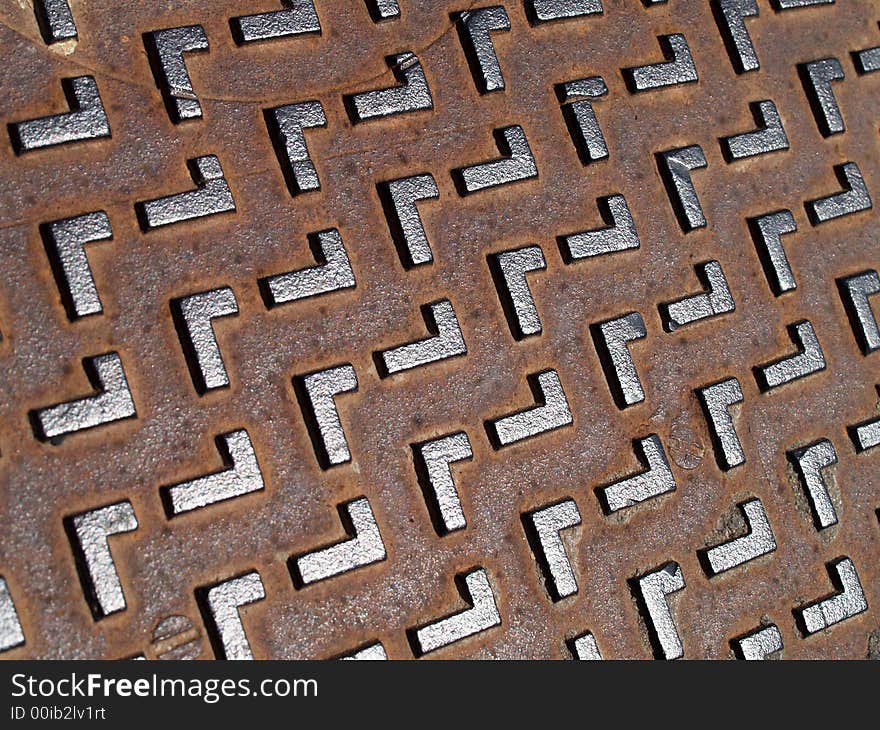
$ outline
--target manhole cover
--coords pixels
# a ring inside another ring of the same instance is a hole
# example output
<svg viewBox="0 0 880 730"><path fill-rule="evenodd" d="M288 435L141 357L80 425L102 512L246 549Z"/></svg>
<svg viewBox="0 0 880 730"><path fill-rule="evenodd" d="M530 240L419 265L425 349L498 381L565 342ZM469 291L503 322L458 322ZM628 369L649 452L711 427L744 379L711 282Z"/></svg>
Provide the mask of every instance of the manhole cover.
<svg viewBox="0 0 880 730"><path fill-rule="evenodd" d="M871 0L510 0L504 5L383 0L202 0L154 3L7 0L0 11L4 140L0 142L0 576L0 649L7 658L327 658L348 655L395 658L864 657L877 653L878 578L880 285L875 200L880 194L880 14Z"/></svg>

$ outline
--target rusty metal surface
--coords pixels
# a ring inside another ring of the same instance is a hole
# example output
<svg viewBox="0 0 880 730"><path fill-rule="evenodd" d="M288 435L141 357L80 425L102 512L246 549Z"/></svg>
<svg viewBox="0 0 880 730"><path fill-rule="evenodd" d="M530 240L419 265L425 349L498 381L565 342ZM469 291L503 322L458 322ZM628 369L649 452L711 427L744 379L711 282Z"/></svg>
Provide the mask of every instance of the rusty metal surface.
<svg viewBox="0 0 880 730"><path fill-rule="evenodd" d="M650 658L650 620L634 595L633 579L675 560L687 585L668 599L686 658L733 656L731 641L769 621L779 626L786 658L862 658L877 652L879 449L858 453L846 428L877 416L878 353L862 354L836 280L878 267L877 214L872 208L813 227L803 204L842 189L833 166L854 160L875 200L880 194L880 74L858 74L850 53L880 45L879 14L871 0L851 0L782 12L759 0L760 15L746 20L761 69L735 74L710 3L675 0L648 8L635 0L604 0L604 14L532 25L520 0L504 3L512 30L491 33L506 89L480 95L450 15L467 4L400 1L401 17L374 24L363 1L315 2L322 32L237 46L228 19L281 6L258 0L139 3L71 1L79 40L46 45L29 2L0 4L0 84L4 125L66 110L60 79L91 74L97 82L113 136L19 154L0 139L0 564L26 640L0 657L93 658L215 656L196 591L257 570L266 596L242 609L242 625L256 658L328 658L381 640L390 659L414 656L407 631L466 608L454 576L484 568L502 622L428 656L486 658L571 658L567 641L590 630L604 658ZM50 442L36 439L30 411L90 393L81 359L112 351L121 357L138 416ZM129 499L139 527L109 540L127 607L96 620L84 595L66 518ZM101 209L108 213L114 238L86 247L104 312L69 320L41 237L40 224ZM168 306L171 299L228 286L236 293L239 314L213 322L231 386L198 395ZM246 428L266 489L168 519L159 488L224 468L214 437ZM346 537L336 506L367 497L387 551L387 559L302 588L292 581L289 559ZM316 457L292 378L351 362L360 386L336 400L352 461L323 470ZM141 37L152 30L202 24L210 50L184 55L203 117L174 125L166 110ZM356 287L267 309L258 279L316 264L306 234L337 227L356 278ZM418 480L411 444L467 431L474 456L452 468L468 527L438 536ZM193 188L186 160L217 154L237 210L143 232L133 204ZM291 196L264 120L264 109L313 99L322 102L327 127L306 130L308 153L320 176L320 190ZM402 267L375 184L427 172L435 178L440 198L418 203L434 262L409 269ZM342 95L396 84L384 57L406 51L417 54L433 96L433 109L353 124ZM562 533L579 591L554 603L524 528L523 515L567 498L576 502L582 523ZM445 298L453 302L468 354L381 378L373 354L428 335L419 307ZM543 332L517 342L511 335L486 256L532 244L542 247L547 269L527 275ZM572 412L573 424L496 450L483 423L535 403L526 376L556 369ZM614 401L590 326L633 311L642 313L648 336L629 344L645 400L621 410ZM631 442L654 433L661 437L677 490L607 516L593 490L641 469ZM539 177L462 197L449 171L498 157L493 129L523 127ZM596 198L624 194L639 233L640 248L565 264L556 237L602 226ZM603 76L609 94L594 104L610 158L584 166L562 114L554 85L594 75ZM697 553L744 531L735 505L759 497L775 536L775 551L710 579ZM794 611L836 591L825 565L845 556L853 560L869 609L808 637L798 626ZM695 390L730 376L740 380L744 401L733 409L746 463L722 471ZM692 175L708 227L683 233L658 170L657 152L699 144L709 164ZM693 265L718 259L737 307L734 311L666 333L658 306L701 290ZM839 524L818 531L787 451L824 438L834 443L839 460L828 472ZM782 239L798 288L775 298L756 252L747 218L790 208L799 229ZM663 60L657 35L685 33L700 80L632 95L619 69ZM825 370L762 393L752 369L796 351L786 327L803 319L812 323L827 361ZM756 128L749 102L773 100L790 143L789 149L727 163L717 139ZM847 78L832 85L847 131L822 137L796 64L838 58Z"/></svg>

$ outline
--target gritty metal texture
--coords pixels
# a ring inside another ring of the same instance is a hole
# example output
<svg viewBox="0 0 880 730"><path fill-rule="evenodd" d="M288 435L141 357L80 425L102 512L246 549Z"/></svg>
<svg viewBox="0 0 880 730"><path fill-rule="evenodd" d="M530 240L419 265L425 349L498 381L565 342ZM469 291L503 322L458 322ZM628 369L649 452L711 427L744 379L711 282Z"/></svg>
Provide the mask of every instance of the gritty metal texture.
<svg viewBox="0 0 880 730"><path fill-rule="evenodd" d="M649 3L632 0L349 0L1 1L0 31L0 658L754 658L863 658L876 653L880 628L880 474L878 215L880 188L880 11L872 0L731 0Z"/></svg>

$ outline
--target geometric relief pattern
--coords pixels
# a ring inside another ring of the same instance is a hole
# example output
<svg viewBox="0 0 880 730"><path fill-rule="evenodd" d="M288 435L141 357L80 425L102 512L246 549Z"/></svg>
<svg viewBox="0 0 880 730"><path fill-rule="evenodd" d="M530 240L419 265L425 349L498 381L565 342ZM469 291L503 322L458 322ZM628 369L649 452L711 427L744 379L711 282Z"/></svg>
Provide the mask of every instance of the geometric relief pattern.
<svg viewBox="0 0 880 730"><path fill-rule="evenodd" d="M878 17L870 1L631 3L612 12L599 1L515 0L480 7L437 0L416 3L197 1L173 10L134 3L115 13L73 2L0 10L5 140L0 141L0 479L0 655L17 658L666 658L865 657L878 652L880 516L877 313L880 75Z"/></svg>

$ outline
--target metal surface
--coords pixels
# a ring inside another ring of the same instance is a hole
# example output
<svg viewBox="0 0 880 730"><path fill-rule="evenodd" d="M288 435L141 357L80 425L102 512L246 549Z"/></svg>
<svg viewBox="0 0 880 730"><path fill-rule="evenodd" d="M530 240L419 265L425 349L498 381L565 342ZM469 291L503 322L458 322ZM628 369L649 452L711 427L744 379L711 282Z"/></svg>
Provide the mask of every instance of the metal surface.
<svg viewBox="0 0 880 730"><path fill-rule="evenodd" d="M880 624L880 413L878 407L878 192L880 188L880 14L873 0L669 0L508 0L501 5L430 1L205 0L149 2L3 0L0 4L0 334L0 657L446 658L863 657L877 653Z"/></svg>

